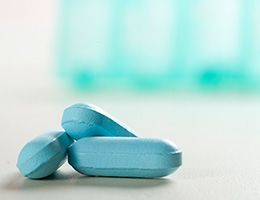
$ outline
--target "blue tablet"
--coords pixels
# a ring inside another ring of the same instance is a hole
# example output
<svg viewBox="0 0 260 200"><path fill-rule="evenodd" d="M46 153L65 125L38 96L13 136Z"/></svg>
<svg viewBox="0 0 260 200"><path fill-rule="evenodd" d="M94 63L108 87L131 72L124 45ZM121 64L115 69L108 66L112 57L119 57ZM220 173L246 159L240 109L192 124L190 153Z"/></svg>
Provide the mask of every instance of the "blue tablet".
<svg viewBox="0 0 260 200"><path fill-rule="evenodd" d="M65 132L61 131L55 131L48 133L44 134L37 137L25 145L21 151L18 158L17 166L23 176L34 179L38 179L46 177L50 175L58 169L64 162L67 154L67 150L69 146L74 142Z"/></svg>
<svg viewBox="0 0 260 200"><path fill-rule="evenodd" d="M127 127L117 120L105 112L101 109L93 105L89 104L75 104L65 109L63 114L62 121L62 126L69 135L73 138L77 140L84 137L97 136L108 136L131 137L135 137L135 133Z"/></svg>
<svg viewBox="0 0 260 200"><path fill-rule="evenodd" d="M148 138L126 137L92 137L88 138L84 138L77 141L69 148L68 159L70 165L77 171L85 175L94 176L130 177L153 178L166 176L177 170L182 165L182 152L176 145L171 142L165 140Z"/></svg>

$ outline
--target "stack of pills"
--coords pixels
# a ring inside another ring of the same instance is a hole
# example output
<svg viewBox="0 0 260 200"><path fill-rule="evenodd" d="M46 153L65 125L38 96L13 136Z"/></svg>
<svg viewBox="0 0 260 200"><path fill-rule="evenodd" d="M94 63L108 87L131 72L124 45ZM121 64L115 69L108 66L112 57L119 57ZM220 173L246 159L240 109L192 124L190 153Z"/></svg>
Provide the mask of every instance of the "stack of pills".
<svg viewBox="0 0 260 200"><path fill-rule="evenodd" d="M77 171L85 175L92 176L132 177L149 178L163 177L175 171L182 163L182 154L179 148L171 142L161 139L143 138L137 137L135 133L124 125L116 120L101 109L95 106L88 104L75 104L65 109L62 118L62 126L65 131L56 131L44 134L35 138L23 147L18 158L17 165L22 175L34 179L44 178L55 172L64 162L68 153L68 163Z"/></svg>

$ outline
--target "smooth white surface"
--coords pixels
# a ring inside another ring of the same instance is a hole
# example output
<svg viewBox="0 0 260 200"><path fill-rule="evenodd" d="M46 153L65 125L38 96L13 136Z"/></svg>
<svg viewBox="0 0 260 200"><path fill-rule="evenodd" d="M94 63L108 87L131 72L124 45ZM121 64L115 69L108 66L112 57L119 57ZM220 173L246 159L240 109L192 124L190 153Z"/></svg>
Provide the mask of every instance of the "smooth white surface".
<svg viewBox="0 0 260 200"><path fill-rule="evenodd" d="M56 199L60 198L67 199L155 199L230 199L260 199L260 128L259 124L260 114L260 104L258 98L205 96L177 96L165 95L161 97L157 95L126 95L92 94L82 97L73 97L51 91L45 94L31 91L31 95L25 88L25 93L13 98L2 96L0 117L2 127L1 131L0 162L0 193L1 199ZM102 178L84 177L78 174L68 165L63 166L56 175L47 180L29 180L21 176L15 166L19 151L26 142L33 137L45 131L60 128L60 119L64 107L83 99L98 105L136 130L140 136L160 137L172 140L183 149L183 165L176 173L163 179L154 180L117 178Z"/></svg>

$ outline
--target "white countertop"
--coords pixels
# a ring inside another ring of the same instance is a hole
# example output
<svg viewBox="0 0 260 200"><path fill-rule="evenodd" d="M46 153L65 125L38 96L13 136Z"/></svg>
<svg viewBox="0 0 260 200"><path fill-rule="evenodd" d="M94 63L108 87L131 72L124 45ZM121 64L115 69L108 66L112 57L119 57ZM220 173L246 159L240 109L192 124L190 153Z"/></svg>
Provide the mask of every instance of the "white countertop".
<svg viewBox="0 0 260 200"><path fill-rule="evenodd" d="M181 200L200 199L255 200L260 199L260 101L259 97L227 96L200 96L149 94L144 95L138 94L108 94L93 93L83 96L69 95L64 92L56 92L59 90L43 90L38 91L31 89L10 90L11 93L1 96L1 111L0 115L1 123L0 158L0 199L39 199L106 199L136 199L172 199ZM60 120L63 108L78 101L87 101L98 105L134 129L143 137L160 137L172 140L183 149L183 166L173 174L161 179L96 178L83 176L74 171L67 163L59 169L55 175L46 180L29 180L20 175L15 165L19 151L26 142L35 136L49 130L60 128Z"/></svg>

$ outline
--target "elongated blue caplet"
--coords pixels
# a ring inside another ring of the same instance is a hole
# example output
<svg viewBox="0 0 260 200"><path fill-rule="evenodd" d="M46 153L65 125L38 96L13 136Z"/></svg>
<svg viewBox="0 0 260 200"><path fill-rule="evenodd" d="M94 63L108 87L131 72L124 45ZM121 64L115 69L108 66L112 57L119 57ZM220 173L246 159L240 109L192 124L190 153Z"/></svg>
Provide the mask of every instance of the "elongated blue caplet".
<svg viewBox="0 0 260 200"><path fill-rule="evenodd" d="M56 171L64 162L67 154L67 150L69 146L74 142L65 132L61 131L52 131L54 132L47 133L39 136L32 140L24 146L19 155L17 163L17 166L23 176L34 179L44 178L50 175Z"/></svg>
<svg viewBox="0 0 260 200"><path fill-rule="evenodd" d="M153 178L166 176L177 170L182 165L182 152L176 145L166 140L146 138L128 137L90 137L88 138L84 138L77 141L69 148L68 160L70 165L77 171L85 175L94 176L130 177Z"/></svg>
<svg viewBox="0 0 260 200"><path fill-rule="evenodd" d="M65 109L63 114L62 121L62 126L65 130L73 139L77 140L81 138L95 136L102 136L135 137L134 132L117 120L105 112L101 109L93 105L89 104L85 104L79 103L80 104L75 104Z"/></svg>

